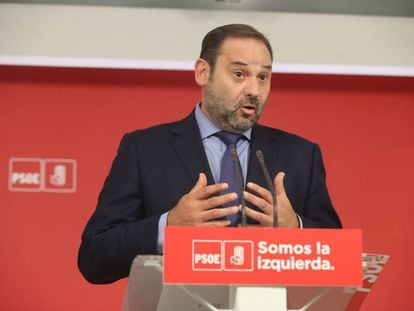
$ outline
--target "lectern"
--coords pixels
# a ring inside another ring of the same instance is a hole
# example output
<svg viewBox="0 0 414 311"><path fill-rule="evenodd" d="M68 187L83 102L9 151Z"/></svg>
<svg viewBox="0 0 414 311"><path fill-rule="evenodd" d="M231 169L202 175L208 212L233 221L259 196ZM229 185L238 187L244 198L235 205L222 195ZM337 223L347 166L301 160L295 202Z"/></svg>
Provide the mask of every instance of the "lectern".
<svg viewBox="0 0 414 311"><path fill-rule="evenodd" d="M347 311L358 310L388 259L387 255L360 254L359 265L361 282L357 285L338 283L334 277L331 285L329 276L324 282L324 274L330 273L335 274L337 269L342 271L340 265L332 257L332 262L337 266L330 271L318 270L319 280L306 280L306 273L315 273L307 270L302 265L308 258L318 258L317 254L308 253L309 257L297 255L304 252L302 246L312 245L305 241L299 242L291 232L283 233L283 242L276 243L273 241L282 241L276 232L268 241L272 242L271 256L275 260L282 260L281 250L296 250L295 264L288 269L287 260L284 267L287 271L280 269L265 271L269 280L258 283L252 277L264 272L257 270L262 265L257 259L265 244L262 239L255 241L248 231L237 232L237 241L232 235L217 233L222 239L218 240L214 237L210 240L211 230L206 236L203 231L181 229L191 242L189 246L190 252L186 252L185 246L174 246L174 254L171 258L169 249L164 256L137 256L132 264L124 300L123 311L205 311L233 310L242 311L283 311L316 310L320 311L343 310ZM220 256L212 256L214 247L202 256L197 257L199 249L194 241L221 241ZM231 253L226 254L225 241L252 242L252 258L246 256L247 248L243 250L237 245L232 245ZM226 255L236 266L245 267L240 264L252 259L252 270L226 271ZM188 264L192 273L201 273L201 281L196 277L182 278L182 268ZM289 279L290 275L299 272L299 279ZM178 283L171 276L179 272ZM308 265L317 268L317 261L313 261ZM262 236L263 232L254 231L254 235ZM287 257L293 264L292 255ZM219 265L215 266L214 260L218 260ZM309 247L309 249L318 252L316 248ZM233 277L239 277L236 284ZM274 261L274 268L278 267L275 263L280 261ZM305 275L305 279L301 280L301 275ZM278 245L280 252L275 252ZM176 240L175 231L172 237ZM204 266L196 265L205 262ZM331 232L323 231L324 235ZM171 240L166 236L167 243ZM325 259L330 257L320 255ZM223 273L225 278L220 278ZM276 279L271 276L276 274Z"/></svg>

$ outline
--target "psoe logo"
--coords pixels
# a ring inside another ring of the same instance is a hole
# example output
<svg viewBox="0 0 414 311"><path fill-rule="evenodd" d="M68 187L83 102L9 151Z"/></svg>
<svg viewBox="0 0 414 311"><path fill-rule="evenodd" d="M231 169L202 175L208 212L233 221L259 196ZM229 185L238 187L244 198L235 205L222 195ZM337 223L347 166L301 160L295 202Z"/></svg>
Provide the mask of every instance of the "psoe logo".
<svg viewBox="0 0 414 311"><path fill-rule="evenodd" d="M9 163L9 191L32 192L53 192L72 193L76 191L76 160L70 159L49 159L27 158L10 158Z"/></svg>
<svg viewBox="0 0 414 311"><path fill-rule="evenodd" d="M206 271L222 271L222 241L218 240L193 240L192 247L193 258L192 265L193 270Z"/></svg>
<svg viewBox="0 0 414 311"><path fill-rule="evenodd" d="M227 240L222 241L218 240L193 240L192 249L193 261L192 270L197 271L253 271L253 241Z"/></svg>
<svg viewBox="0 0 414 311"><path fill-rule="evenodd" d="M223 270L228 271L253 271L253 241L237 240L228 240L223 242L224 264Z"/></svg>

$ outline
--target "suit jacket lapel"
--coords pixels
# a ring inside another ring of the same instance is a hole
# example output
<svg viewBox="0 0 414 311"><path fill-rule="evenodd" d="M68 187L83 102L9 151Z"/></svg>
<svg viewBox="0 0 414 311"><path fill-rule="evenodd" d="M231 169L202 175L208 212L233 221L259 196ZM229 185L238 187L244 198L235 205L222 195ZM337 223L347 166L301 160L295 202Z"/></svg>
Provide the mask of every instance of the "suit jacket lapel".
<svg viewBox="0 0 414 311"><path fill-rule="evenodd" d="M277 136L272 135L270 130L269 132L267 128L259 125L253 127L252 133L249 164L248 167L247 182L251 181L260 185L263 187L267 188L266 181L258 160L256 156L256 151L261 150L263 154L266 166L273 181L274 178L277 172L278 163L278 159L280 148L279 144L277 144Z"/></svg>
<svg viewBox="0 0 414 311"><path fill-rule="evenodd" d="M195 119L194 111L188 116L182 120L173 124L170 130L172 138L171 141L174 149L181 160L183 165L193 182L194 184L198 179L198 174L202 172L207 174L208 184L213 184L214 180L211 172L201 139L200 133Z"/></svg>
<svg viewBox="0 0 414 311"><path fill-rule="evenodd" d="M171 142L175 151L181 160L188 174L194 183L197 181L199 173L203 172L207 174L208 184L214 184L214 180L207 159L193 111L191 114L184 119L173 124L170 129L171 135ZM265 127L258 125L254 125L252 132L249 162L247 176L247 182L251 181L267 188L266 181L255 154L256 150L261 150L264 156L266 166L272 179L274 178L277 172L280 147L277 143L277 137Z"/></svg>

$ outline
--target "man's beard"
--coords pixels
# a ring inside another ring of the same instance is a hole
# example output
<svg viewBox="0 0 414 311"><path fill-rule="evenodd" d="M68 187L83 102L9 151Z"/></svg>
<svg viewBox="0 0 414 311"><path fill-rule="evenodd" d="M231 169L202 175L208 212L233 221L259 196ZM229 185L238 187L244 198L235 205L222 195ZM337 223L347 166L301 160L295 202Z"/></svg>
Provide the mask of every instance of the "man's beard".
<svg viewBox="0 0 414 311"><path fill-rule="evenodd" d="M219 127L223 130L226 131L239 134L244 132L253 127L257 122L264 107L265 103L261 105L257 97L250 97L238 101L233 110L226 110L226 99L217 95L213 87L209 83L204 90L203 103L208 114L212 120ZM239 110L247 103L254 105L256 114L250 118L245 118L241 116Z"/></svg>

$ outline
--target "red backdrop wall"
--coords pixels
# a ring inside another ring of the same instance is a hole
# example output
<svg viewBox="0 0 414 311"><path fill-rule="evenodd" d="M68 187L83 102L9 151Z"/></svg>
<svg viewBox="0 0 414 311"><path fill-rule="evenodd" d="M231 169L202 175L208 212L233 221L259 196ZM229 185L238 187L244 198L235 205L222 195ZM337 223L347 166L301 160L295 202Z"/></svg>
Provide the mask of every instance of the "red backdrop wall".
<svg viewBox="0 0 414 311"><path fill-rule="evenodd" d="M77 252L83 227L95 207L97 195L105 178L121 137L124 132L178 119L189 113L199 98L200 93L191 72L13 67L2 66L0 73L0 309L8 310L117 310L121 308L126 280L103 286L91 285L84 281L77 269ZM412 243L413 229L412 177L414 172L414 78L302 75L278 74L273 76L271 96L260 123L291 131L319 143L322 149L328 174L328 183L333 201L346 227L364 229L364 251L391 255L390 260L363 306L363 310L399 310L411 304L410 295L414 272ZM10 160L14 158L71 159L76 160L76 192L68 193L9 191Z"/></svg>

